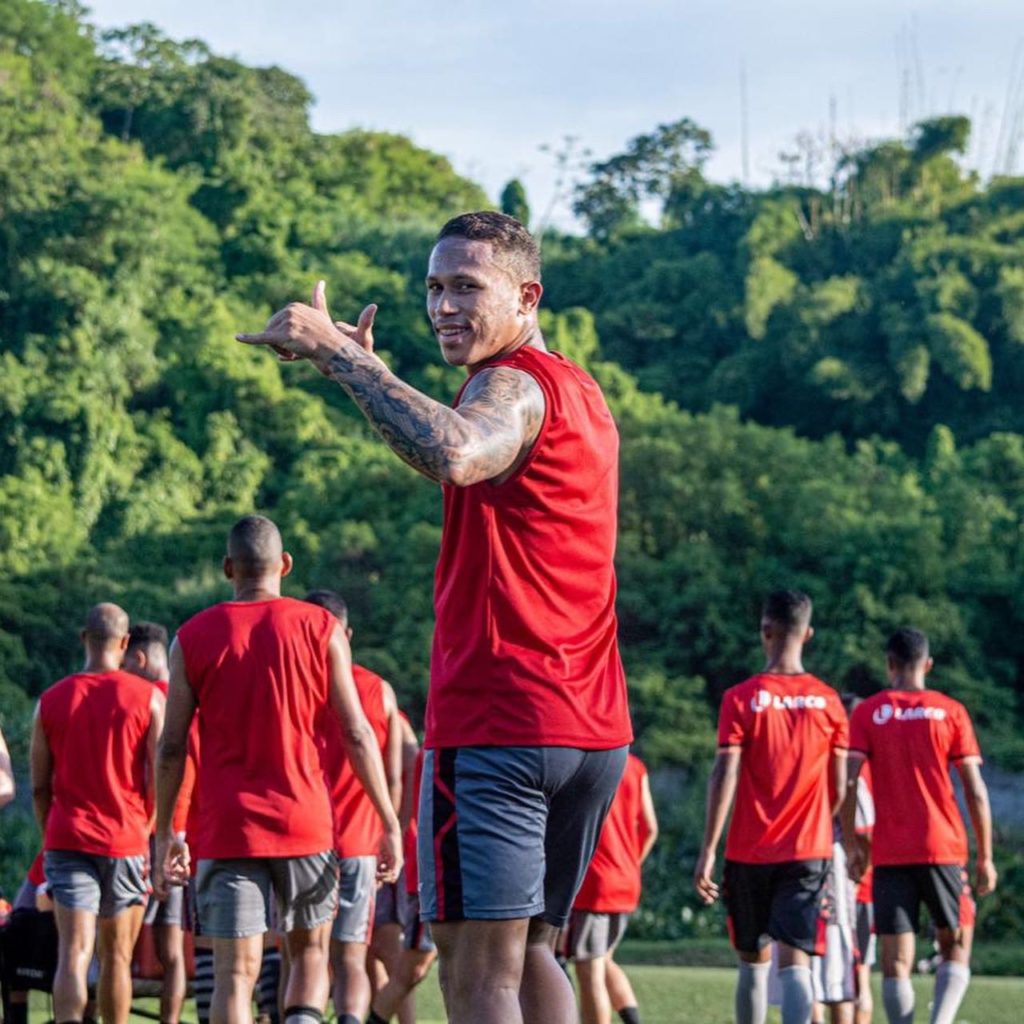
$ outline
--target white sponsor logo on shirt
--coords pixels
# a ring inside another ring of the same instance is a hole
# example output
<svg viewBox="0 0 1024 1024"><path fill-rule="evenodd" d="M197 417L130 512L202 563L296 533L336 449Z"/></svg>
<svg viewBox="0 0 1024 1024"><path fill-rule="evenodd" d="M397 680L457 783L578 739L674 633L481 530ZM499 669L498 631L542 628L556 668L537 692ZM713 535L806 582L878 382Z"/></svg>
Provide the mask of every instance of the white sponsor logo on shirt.
<svg viewBox="0 0 1024 1024"><path fill-rule="evenodd" d="M941 708L921 706L907 708L894 706L890 704L881 704L874 711L872 715L873 722L877 725L882 726L894 719L898 721L910 721L927 720L944 721L947 716L947 711Z"/></svg>
<svg viewBox="0 0 1024 1024"><path fill-rule="evenodd" d="M826 697L818 695L775 695L764 689L757 691L751 702L752 710L757 713L770 709L775 710L825 710L827 706Z"/></svg>

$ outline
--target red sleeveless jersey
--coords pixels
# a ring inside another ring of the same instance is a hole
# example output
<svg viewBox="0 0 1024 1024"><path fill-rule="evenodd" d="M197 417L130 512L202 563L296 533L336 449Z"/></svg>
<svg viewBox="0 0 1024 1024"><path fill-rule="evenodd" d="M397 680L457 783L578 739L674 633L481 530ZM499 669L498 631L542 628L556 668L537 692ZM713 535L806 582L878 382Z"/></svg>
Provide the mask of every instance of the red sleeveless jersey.
<svg viewBox="0 0 1024 1024"><path fill-rule="evenodd" d="M355 772L345 750L340 721L330 706L325 709L320 736L321 756L326 783L329 791L334 818L334 841L336 853L343 858L377 855L383 833L383 823ZM381 677L358 665L353 665L353 675L361 704L382 754L386 751L389 722L384 703Z"/></svg>
<svg viewBox="0 0 1024 1024"><path fill-rule="evenodd" d="M52 799L43 848L118 857L137 856L149 852L149 803L147 799L146 758L154 687L136 675L119 671L74 674L57 682L41 696L39 706L40 720L53 758Z"/></svg>
<svg viewBox="0 0 1024 1024"><path fill-rule="evenodd" d="M563 355L525 347L486 366L508 366L529 374L541 388L545 402L544 420L531 452L513 476L500 485L486 481L467 487L444 486L444 518L441 548L435 575L435 629L426 720L426 747L525 745L607 749L626 745L631 739L624 675L618 651L614 565L618 488L618 432L597 383Z"/></svg>
<svg viewBox="0 0 1024 1024"><path fill-rule="evenodd" d="M643 810L643 782L648 772L639 759L630 753L622 778L600 834L596 849L574 905L575 910L605 914L634 912L639 904L641 891L641 870L640 855L649 833Z"/></svg>
<svg viewBox="0 0 1024 1024"><path fill-rule="evenodd" d="M179 629L177 639L183 653L187 676L198 703L200 755L196 795L201 812L195 815L194 854L200 858L303 856L332 849L332 817L316 740L321 713L328 702L328 646L336 621L326 609L284 597L252 602L224 602L197 614Z"/></svg>

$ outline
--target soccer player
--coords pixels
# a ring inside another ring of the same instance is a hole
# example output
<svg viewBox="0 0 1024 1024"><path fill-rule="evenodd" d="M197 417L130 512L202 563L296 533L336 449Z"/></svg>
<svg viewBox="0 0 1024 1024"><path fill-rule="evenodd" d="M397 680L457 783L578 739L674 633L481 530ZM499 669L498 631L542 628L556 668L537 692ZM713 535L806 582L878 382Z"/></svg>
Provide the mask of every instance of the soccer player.
<svg viewBox="0 0 1024 1024"><path fill-rule="evenodd" d="M185 998L187 982L185 961L183 923L183 889L175 885L162 901L151 894L142 923L152 927L156 954L163 971L160 1001L160 1024L177 1024ZM147 680L158 687L166 699L169 675L167 655L168 635L166 629L158 623L139 621L132 625L122 666L124 670ZM179 799L175 812L174 831L180 835L184 833L188 805ZM155 852L151 841L151 854Z"/></svg>
<svg viewBox="0 0 1024 1024"><path fill-rule="evenodd" d="M394 451L423 475L443 485L442 548L435 575L435 627L427 714L419 844L421 910L439 947L448 1013L455 1020L486 1024L567 1024L577 1018L574 994L553 953L623 769L631 731L617 637L614 561L618 482L618 433L597 383L571 361L547 349L539 327L540 253L525 227L501 213L485 212L459 215L443 226L429 259L426 309L446 362L469 371L452 409L417 391L392 373L373 352L374 306L365 307L356 326L331 321L320 281L310 306L294 303L273 316L263 331L238 340L272 347L285 359L306 358L346 391Z"/></svg>
<svg viewBox="0 0 1024 1024"><path fill-rule="evenodd" d="M822 891L831 856L834 808L829 793L844 794L848 725L837 692L803 669L802 650L813 635L811 599L798 591L777 591L768 596L761 615L761 640L767 663L761 673L726 691L721 704L718 732L719 749L709 781L704 838L695 870L695 888L705 903L712 904L720 894L713 877L717 846L735 796L735 809L728 833L723 885L730 935L740 961L735 1003L737 1024L763 1024L766 1017L771 938L778 942L783 1024L809 1024L813 1000L810 959L817 949Z"/></svg>
<svg viewBox="0 0 1024 1024"><path fill-rule="evenodd" d="M876 930L881 937L884 1006L890 1024L910 1024L914 1017L914 991L910 980L921 902L927 906L935 926L942 962L937 970L931 1024L952 1024L971 978L969 966L974 920L974 905L965 871L968 855L967 833L954 796L949 770L954 764L960 775L977 845L975 887L981 897L994 890L998 878L992 857L992 822L987 790L980 771L981 755L968 712L960 702L925 687L933 664L926 635L918 629L902 628L891 636L886 647L889 688L865 700L852 713L850 787L843 809L845 835L854 835L855 791L852 787L863 763L870 763L877 815L871 842ZM850 845L851 872L857 878L864 863L864 845L854 840Z"/></svg>
<svg viewBox="0 0 1024 1024"><path fill-rule="evenodd" d="M181 884L187 877L189 849L173 832L172 817L183 773L189 727L199 709L198 821L195 840L197 900L202 931L213 940L215 977L211 1020L216 1024L250 1024L272 888L291 961L284 1008L286 1024L319 1024L328 989L327 946L337 895L337 871L333 848L333 819L316 742L320 717L329 703L340 719L348 755L384 823L382 876L393 875L401 865L401 835L386 787L379 750L358 700L346 633L326 609L281 596L281 580L293 565L274 523L262 516L245 516L230 530L224 567L235 597L197 614L180 628L170 653L169 714L158 763L156 889L162 895L168 881Z"/></svg>
<svg viewBox="0 0 1024 1024"><path fill-rule="evenodd" d="M657 839L658 827L646 768L636 755L630 753L623 776L601 832L598 844L573 908L568 930L568 953L574 962L578 982L583 1024L610 1024L613 1009L625 1024L639 1024L640 1020L636 997L625 973L613 961L614 952L625 933L629 918L639 904L641 889L641 868Z"/></svg>
<svg viewBox="0 0 1024 1024"><path fill-rule="evenodd" d="M42 695L37 707L31 743L31 772L35 813L44 835L44 868L52 896L59 939L58 965L53 988L54 1017L61 1024L82 1020L87 1001L87 976L98 932L100 969L97 1000L104 1024L126 1024L132 1001L131 960L148 893L147 866L154 757L164 718L164 698L158 688L120 668L128 641L129 617L116 605L105 603L91 608L81 635L86 653L84 669L57 682Z"/></svg>
<svg viewBox="0 0 1024 1024"><path fill-rule="evenodd" d="M334 816L334 835L340 870L338 910L331 931L330 958L334 979L333 993L338 1024L362 1024L370 1008L371 990L367 967L367 952L372 930L378 869L377 856L384 824L348 761L337 717L325 714L320 739L322 761ZM354 663L352 671L360 702L381 752L392 805L397 814L401 796L401 732L393 689L381 677ZM339 595L326 589L309 592L304 600L329 610L351 639L347 605Z"/></svg>

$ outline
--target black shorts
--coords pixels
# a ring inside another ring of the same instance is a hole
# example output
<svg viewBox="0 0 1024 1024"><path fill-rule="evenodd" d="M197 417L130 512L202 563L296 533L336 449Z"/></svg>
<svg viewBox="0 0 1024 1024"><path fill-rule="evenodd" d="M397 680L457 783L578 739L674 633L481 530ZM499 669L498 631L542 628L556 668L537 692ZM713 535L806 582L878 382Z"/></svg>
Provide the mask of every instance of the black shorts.
<svg viewBox="0 0 1024 1024"><path fill-rule="evenodd" d="M873 889L876 932L881 935L892 935L918 931L920 924L920 907L922 902L926 905L935 928L957 931L960 927L974 925L975 909L966 873L960 865L946 864L920 864L875 867Z"/></svg>
<svg viewBox="0 0 1024 1024"><path fill-rule="evenodd" d="M500 920L539 917L558 928L564 927L594 851L601 828L625 767L627 748L595 751L558 747L467 747L426 750L419 804L418 856L421 915L425 921Z"/></svg>
<svg viewBox="0 0 1024 1024"><path fill-rule="evenodd" d="M730 938L735 949L742 953L757 953L773 939L785 943L810 955L820 955L824 945L823 892L830 861L825 858L772 864L749 864L726 860L724 869L723 892Z"/></svg>

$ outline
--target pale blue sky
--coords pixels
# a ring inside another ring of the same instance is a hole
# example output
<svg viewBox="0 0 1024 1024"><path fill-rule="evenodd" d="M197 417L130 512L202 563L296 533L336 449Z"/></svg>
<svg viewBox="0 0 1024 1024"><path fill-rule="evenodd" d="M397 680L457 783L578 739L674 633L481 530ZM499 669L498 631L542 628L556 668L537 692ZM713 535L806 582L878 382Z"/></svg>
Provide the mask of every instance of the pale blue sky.
<svg viewBox="0 0 1024 1024"><path fill-rule="evenodd" d="M224 54L258 65L275 63L302 78L317 98L312 121L319 131L339 131L356 126L406 133L420 144L448 155L458 170L480 181L492 195L514 174L523 178L537 215L551 202L555 177L552 159L537 148L572 134L599 158L618 151L628 139L665 121L688 115L712 132L717 145L708 173L720 181L743 179L740 67L747 68L749 183L766 185L780 170L779 154L801 130L827 138L832 124L839 139L870 139L899 133L903 121L951 111L973 114L976 130L970 160L985 173L1010 168L1024 173L1024 143L1015 159L1005 143L1015 115L1024 134L1024 12L1019 0L947 0L913 4L898 0L767 0L678 0L528 0L500 3L491 0L314 2L307 0L92 0L92 20L103 27L150 20L174 38L199 37Z"/></svg>

